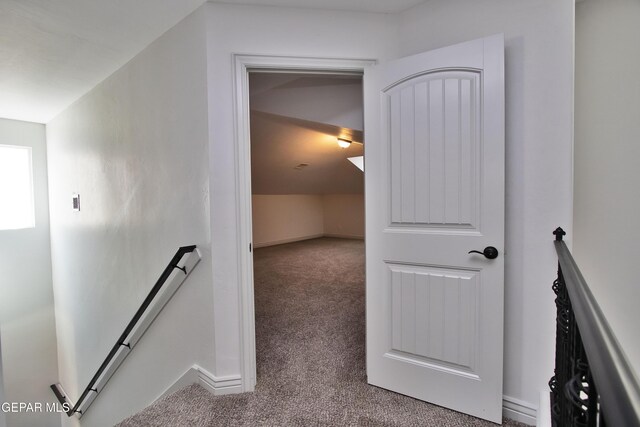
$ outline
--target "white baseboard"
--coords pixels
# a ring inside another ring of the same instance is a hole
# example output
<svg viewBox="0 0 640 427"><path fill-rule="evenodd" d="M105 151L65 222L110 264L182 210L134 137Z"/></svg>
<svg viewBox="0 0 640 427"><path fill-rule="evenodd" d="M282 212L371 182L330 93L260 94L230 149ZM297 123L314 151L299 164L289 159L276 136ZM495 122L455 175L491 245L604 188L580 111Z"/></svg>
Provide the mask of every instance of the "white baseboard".
<svg viewBox="0 0 640 427"><path fill-rule="evenodd" d="M312 239L323 237L324 236L323 232L318 234L310 235L290 238L258 243L254 242L253 247L255 248L259 248L278 245L283 244L290 243Z"/></svg>
<svg viewBox="0 0 640 427"><path fill-rule="evenodd" d="M345 239L360 240L364 240L364 236L358 235L335 234L328 233L327 233L322 236L325 237L340 238Z"/></svg>
<svg viewBox="0 0 640 427"><path fill-rule="evenodd" d="M258 243L254 242L253 247L255 248L259 248L272 246L301 241L325 237L340 238L345 239L364 240L364 236L354 235L339 234L325 233L317 234L292 238L278 240Z"/></svg>
<svg viewBox="0 0 640 427"><path fill-rule="evenodd" d="M530 403L508 396L503 396L503 417L524 423L528 425L534 426L536 425L537 407Z"/></svg>
<svg viewBox="0 0 640 427"><path fill-rule="evenodd" d="M193 365L190 369L185 372L179 379L159 396L156 401L182 388L192 384L198 384L214 395L222 395L242 392L242 383L240 375L217 377L197 365Z"/></svg>
<svg viewBox="0 0 640 427"><path fill-rule="evenodd" d="M540 393L539 408L537 414L537 420L536 427L551 427L551 418L550 395L550 391L546 390L542 390Z"/></svg>
<svg viewBox="0 0 640 427"><path fill-rule="evenodd" d="M199 384L214 395L223 395L243 392L242 383L240 375L236 375L217 377L197 365L193 365L190 369L185 372L179 379L159 396L156 401L182 388L192 384ZM550 417L543 417L544 409L540 414L543 419L536 424L538 409L530 403L508 396L503 396L503 416L532 426L546 427L550 424L545 422L546 418L550 420ZM548 392L541 393L540 404L543 405L545 396L548 404Z"/></svg>

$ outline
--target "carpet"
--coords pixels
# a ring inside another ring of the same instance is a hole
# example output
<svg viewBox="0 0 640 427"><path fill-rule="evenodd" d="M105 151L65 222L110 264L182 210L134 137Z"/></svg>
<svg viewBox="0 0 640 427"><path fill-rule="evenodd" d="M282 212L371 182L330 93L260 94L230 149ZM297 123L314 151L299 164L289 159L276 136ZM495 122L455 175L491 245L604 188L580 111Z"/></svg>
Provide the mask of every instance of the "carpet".
<svg viewBox="0 0 640 427"><path fill-rule="evenodd" d="M365 372L365 327L364 242L356 240L323 238L257 249L254 253L257 367L257 386L255 392L215 397L198 385L189 386L161 400L120 423L119 427L144 426L445 426L457 427L495 426L495 424L368 385ZM506 419L503 425L512 427L525 425Z"/></svg>

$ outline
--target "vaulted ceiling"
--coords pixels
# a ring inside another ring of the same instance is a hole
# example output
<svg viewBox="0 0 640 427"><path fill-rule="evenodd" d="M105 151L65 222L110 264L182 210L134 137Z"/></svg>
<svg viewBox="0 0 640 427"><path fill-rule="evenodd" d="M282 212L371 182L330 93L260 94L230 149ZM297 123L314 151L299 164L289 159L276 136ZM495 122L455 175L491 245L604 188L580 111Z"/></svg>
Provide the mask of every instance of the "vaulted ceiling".
<svg viewBox="0 0 640 427"><path fill-rule="evenodd" d="M132 1L112 0L0 0L0 117L46 123L70 104L123 65L158 37L202 4L206 0L138 0Z"/></svg>
<svg viewBox="0 0 640 427"><path fill-rule="evenodd" d="M425 1L426 0L213 0L213 2L222 3L259 5L266 6L297 7L320 9L326 9L386 13L394 13L401 12Z"/></svg>
<svg viewBox="0 0 640 427"><path fill-rule="evenodd" d="M250 77L252 186L253 194L351 194L362 193L364 189L364 175L348 158L363 155L363 131L362 83L360 75L327 75L252 73ZM354 141L348 148L340 148L336 140L341 136Z"/></svg>
<svg viewBox="0 0 640 427"><path fill-rule="evenodd" d="M123 65L153 41L205 2L205 0L0 0L0 118L5 118L46 123L68 106ZM425 0L213 0L223 3L300 7L390 13L402 11Z"/></svg>

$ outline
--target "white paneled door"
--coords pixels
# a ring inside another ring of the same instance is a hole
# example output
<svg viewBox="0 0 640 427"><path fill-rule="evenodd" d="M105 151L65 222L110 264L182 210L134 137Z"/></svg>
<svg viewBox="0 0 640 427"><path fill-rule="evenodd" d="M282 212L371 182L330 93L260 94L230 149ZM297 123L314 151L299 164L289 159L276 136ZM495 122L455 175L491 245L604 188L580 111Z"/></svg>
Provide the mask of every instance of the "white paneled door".
<svg viewBox="0 0 640 427"><path fill-rule="evenodd" d="M366 145L367 372L370 384L499 423L502 417L504 245L504 37L499 35L460 44L381 64L365 71Z"/></svg>

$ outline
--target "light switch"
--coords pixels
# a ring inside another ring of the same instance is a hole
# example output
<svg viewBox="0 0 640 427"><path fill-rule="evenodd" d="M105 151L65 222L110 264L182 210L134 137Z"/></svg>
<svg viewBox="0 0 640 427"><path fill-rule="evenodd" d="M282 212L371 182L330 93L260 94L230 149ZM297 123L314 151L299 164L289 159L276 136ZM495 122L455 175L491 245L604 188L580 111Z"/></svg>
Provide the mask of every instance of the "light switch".
<svg viewBox="0 0 640 427"><path fill-rule="evenodd" d="M80 198L79 194L75 193L72 196L72 202L73 210L76 211L80 211Z"/></svg>

